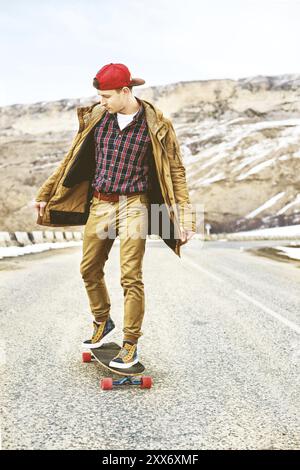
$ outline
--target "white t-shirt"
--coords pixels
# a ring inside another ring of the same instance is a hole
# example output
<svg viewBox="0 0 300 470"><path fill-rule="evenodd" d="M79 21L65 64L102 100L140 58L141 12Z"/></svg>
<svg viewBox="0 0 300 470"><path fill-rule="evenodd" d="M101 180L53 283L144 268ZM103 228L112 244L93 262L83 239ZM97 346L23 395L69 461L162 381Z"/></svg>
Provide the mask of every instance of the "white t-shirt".
<svg viewBox="0 0 300 470"><path fill-rule="evenodd" d="M138 111L132 114L127 114L117 113L117 117L119 126L121 130L127 126L133 119L133 117L137 114L139 110Z"/></svg>

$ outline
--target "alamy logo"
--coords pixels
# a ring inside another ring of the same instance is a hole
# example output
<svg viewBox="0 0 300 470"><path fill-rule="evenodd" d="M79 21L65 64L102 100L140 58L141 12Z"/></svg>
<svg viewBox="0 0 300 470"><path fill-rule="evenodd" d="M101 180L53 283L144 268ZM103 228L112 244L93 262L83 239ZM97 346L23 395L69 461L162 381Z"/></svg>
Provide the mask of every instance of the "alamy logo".
<svg viewBox="0 0 300 470"><path fill-rule="evenodd" d="M109 211L106 205L98 204L94 210L97 217L95 228L96 234L99 239L114 238L118 235L121 238L129 237L134 239L143 238L147 238L148 233L158 234L165 239L180 239L180 234L178 228L178 224L173 222L176 220L183 221L185 230L195 231L204 234L204 209L203 204L187 204L187 207L181 207L177 204L170 206L163 204L150 204L149 202L140 200L137 202L125 196L120 198L116 207ZM151 227L151 231L149 231L149 223Z"/></svg>

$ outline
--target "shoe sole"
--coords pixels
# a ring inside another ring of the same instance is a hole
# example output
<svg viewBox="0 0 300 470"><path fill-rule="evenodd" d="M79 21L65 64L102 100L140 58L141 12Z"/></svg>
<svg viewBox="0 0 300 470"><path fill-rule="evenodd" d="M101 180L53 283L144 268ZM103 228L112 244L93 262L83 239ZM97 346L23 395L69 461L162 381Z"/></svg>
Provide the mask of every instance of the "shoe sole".
<svg viewBox="0 0 300 470"><path fill-rule="evenodd" d="M109 367L112 367L118 369L122 369L122 370L130 368L139 362L139 360L137 359L132 362L127 364L114 363L110 362L109 365Z"/></svg>
<svg viewBox="0 0 300 470"><path fill-rule="evenodd" d="M95 343L82 343L82 347L84 348L93 349L99 348L106 340L106 339L110 337L115 330L115 326L111 331L102 338L99 342Z"/></svg>

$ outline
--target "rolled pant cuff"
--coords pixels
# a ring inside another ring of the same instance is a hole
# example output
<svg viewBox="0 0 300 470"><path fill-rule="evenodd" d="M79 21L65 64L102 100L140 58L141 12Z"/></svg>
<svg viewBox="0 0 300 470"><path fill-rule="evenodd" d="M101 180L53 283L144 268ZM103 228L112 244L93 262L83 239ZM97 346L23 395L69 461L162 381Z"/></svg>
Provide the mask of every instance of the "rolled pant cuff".
<svg viewBox="0 0 300 470"><path fill-rule="evenodd" d="M101 315L101 317L96 316L98 315L93 314L94 316L95 321L98 322L104 322L109 318L110 314L106 314L105 316Z"/></svg>
<svg viewBox="0 0 300 470"><path fill-rule="evenodd" d="M138 338L130 336L127 336L123 338L124 343L125 341L129 341L133 343L138 343Z"/></svg>

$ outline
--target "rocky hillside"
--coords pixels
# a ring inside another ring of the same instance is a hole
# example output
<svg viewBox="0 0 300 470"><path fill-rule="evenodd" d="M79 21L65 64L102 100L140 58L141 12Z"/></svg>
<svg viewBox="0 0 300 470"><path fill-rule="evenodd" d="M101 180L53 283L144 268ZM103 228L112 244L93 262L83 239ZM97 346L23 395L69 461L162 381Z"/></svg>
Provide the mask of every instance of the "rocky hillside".
<svg viewBox="0 0 300 470"><path fill-rule="evenodd" d="M205 222L211 225L211 232L244 230L253 228L300 223L300 184L299 175L300 153L300 74L269 77L261 76L236 80L216 80L181 82L165 86L134 89L135 95L152 102L172 119L181 145L192 202L204 204ZM37 189L54 170L65 154L78 127L76 110L77 106L85 106L98 100L96 95L90 99L66 100L36 103L31 105L14 105L0 108L1 129L0 138L0 157L1 179L0 200L1 230L30 230L40 228L35 223L36 217L30 204L36 193Z"/></svg>

